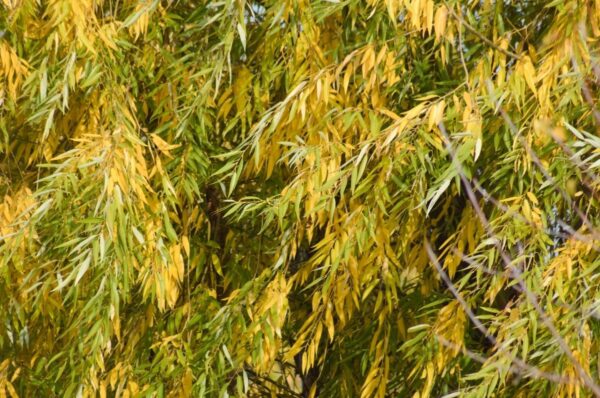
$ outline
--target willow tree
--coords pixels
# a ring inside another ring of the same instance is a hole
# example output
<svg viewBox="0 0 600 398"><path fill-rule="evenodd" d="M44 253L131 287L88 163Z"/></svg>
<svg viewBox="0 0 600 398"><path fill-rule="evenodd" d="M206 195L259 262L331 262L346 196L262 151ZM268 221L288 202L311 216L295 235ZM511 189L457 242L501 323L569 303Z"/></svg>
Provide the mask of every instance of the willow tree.
<svg viewBox="0 0 600 398"><path fill-rule="evenodd" d="M0 397L107 396L456 397L600 396L599 183L600 1L267 0L1 0L0 23Z"/></svg>

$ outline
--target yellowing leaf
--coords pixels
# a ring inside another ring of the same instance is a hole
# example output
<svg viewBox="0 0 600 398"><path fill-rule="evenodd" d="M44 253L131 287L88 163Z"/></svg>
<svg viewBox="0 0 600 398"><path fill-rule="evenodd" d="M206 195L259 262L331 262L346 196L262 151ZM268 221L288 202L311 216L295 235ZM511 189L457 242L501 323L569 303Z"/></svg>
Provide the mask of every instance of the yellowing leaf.
<svg viewBox="0 0 600 398"><path fill-rule="evenodd" d="M158 149L163 153L170 158L172 158L173 157L169 150L171 150L179 147L181 145L175 145L169 144L156 134L151 134L151 136L152 140Z"/></svg>
<svg viewBox="0 0 600 398"><path fill-rule="evenodd" d="M434 28L436 39L440 39L444 34L446 30L447 18L448 14L448 10L445 5L440 5L437 9L435 13L434 22Z"/></svg>

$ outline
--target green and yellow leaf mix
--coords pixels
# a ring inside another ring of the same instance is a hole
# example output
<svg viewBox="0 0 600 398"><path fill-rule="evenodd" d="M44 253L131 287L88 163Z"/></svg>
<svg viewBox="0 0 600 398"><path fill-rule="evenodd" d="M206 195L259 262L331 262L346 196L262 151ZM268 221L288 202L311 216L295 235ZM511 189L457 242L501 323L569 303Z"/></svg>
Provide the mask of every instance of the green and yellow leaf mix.
<svg viewBox="0 0 600 398"><path fill-rule="evenodd" d="M600 395L600 103L600 0L510 1L480 0L220 0L0 0L0 397L458 397L584 397Z"/></svg>

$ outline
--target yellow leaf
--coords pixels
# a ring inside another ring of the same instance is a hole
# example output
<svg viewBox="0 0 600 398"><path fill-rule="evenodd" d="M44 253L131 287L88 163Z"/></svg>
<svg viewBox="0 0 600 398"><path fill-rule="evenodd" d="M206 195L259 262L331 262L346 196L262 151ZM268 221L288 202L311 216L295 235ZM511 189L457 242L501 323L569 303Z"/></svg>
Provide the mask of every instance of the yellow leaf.
<svg viewBox="0 0 600 398"><path fill-rule="evenodd" d="M237 74L236 79L233 85L233 95L238 113L242 113L246 106L248 94L247 95L248 88L252 81L252 75L248 69L244 66L239 69Z"/></svg>
<svg viewBox="0 0 600 398"><path fill-rule="evenodd" d="M182 245L186 255L188 258L190 255L190 245L189 240L187 235L183 235L182 238Z"/></svg>
<svg viewBox="0 0 600 398"><path fill-rule="evenodd" d="M362 72L364 79L368 78L368 74L370 70L374 67L375 63L375 54L373 46L368 46L363 56L362 63Z"/></svg>
<svg viewBox="0 0 600 398"><path fill-rule="evenodd" d="M411 22L413 26L416 30L421 30L421 28L420 17L422 12L421 5L421 0L413 0L410 5L411 21Z"/></svg>
<svg viewBox="0 0 600 398"><path fill-rule="evenodd" d="M531 60L527 55L523 59L523 72L526 83L537 97L537 89L535 84L535 80L536 72L533 64Z"/></svg>
<svg viewBox="0 0 600 398"><path fill-rule="evenodd" d="M443 119L443 114L445 106L445 100L441 100L441 101L437 103L433 106L430 109L429 114L428 129L430 130L434 127L432 126L437 126Z"/></svg>
<svg viewBox="0 0 600 398"><path fill-rule="evenodd" d="M333 341L335 331L332 313L331 306L332 308L331 304L328 304L325 314L325 322L330 340Z"/></svg>
<svg viewBox="0 0 600 398"><path fill-rule="evenodd" d="M438 39L444 35L446 29L448 10L446 6L442 4L437 10L435 14L434 23L434 27L436 39Z"/></svg>
<svg viewBox="0 0 600 398"><path fill-rule="evenodd" d="M427 0L426 9L426 28L429 34L431 33L434 17L434 4L433 0Z"/></svg>
<svg viewBox="0 0 600 398"><path fill-rule="evenodd" d="M170 158L172 158L170 151L172 149L178 148L180 146L179 144L175 145L169 144L156 134L154 132L151 136L152 140L158 149L163 153Z"/></svg>
<svg viewBox="0 0 600 398"><path fill-rule="evenodd" d="M536 196L531 192L527 192L527 196L533 204L538 205L539 203L539 202Z"/></svg>
<svg viewBox="0 0 600 398"><path fill-rule="evenodd" d="M99 392L100 398L106 398L107 394L106 387L106 382L104 379L100 384L99 388Z"/></svg>
<svg viewBox="0 0 600 398"><path fill-rule="evenodd" d="M178 244L177 244L171 247L171 256L174 263L176 269L176 273L175 275L177 280L179 281L183 280L183 278L185 270L184 262L181 253L180 245Z"/></svg>
<svg viewBox="0 0 600 398"><path fill-rule="evenodd" d="M409 110L405 115L406 119L412 119L418 116L423 110L425 106L425 103L422 103L418 105Z"/></svg>
<svg viewBox="0 0 600 398"><path fill-rule="evenodd" d="M217 273L221 276L223 276L223 274L219 257L215 254L212 254L211 258L212 260L213 266L214 266Z"/></svg>
<svg viewBox="0 0 600 398"><path fill-rule="evenodd" d="M343 86L344 92L348 92L348 88L350 80L353 75L354 71L354 69L351 64L350 66L347 67L344 73L343 82ZM304 101L302 104L304 105Z"/></svg>
<svg viewBox="0 0 600 398"><path fill-rule="evenodd" d="M21 372L21 368L19 366L14 372L10 380L10 382L14 382L18 377Z"/></svg>
<svg viewBox="0 0 600 398"><path fill-rule="evenodd" d="M139 392L139 387L137 383L133 381L130 381L128 384L128 390L131 394L133 397L137 397Z"/></svg>
<svg viewBox="0 0 600 398"><path fill-rule="evenodd" d="M4 381L5 385L8 392L11 397L12 398L19 398L19 397L13 385L8 381Z"/></svg>
<svg viewBox="0 0 600 398"><path fill-rule="evenodd" d="M533 216L531 208L528 201L526 200L523 201L522 210L523 214L525 218L526 219L531 222L533 222Z"/></svg>
<svg viewBox="0 0 600 398"><path fill-rule="evenodd" d="M190 397L192 392L193 375L192 370L188 368L184 373L184 375L182 379L182 390L183 388L182 395L184 397Z"/></svg>
<svg viewBox="0 0 600 398"><path fill-rule="evenodd" d="M390 19L395 23L397 18L397 6L398 2L395 0L386 0L385 2Z"/></svg>

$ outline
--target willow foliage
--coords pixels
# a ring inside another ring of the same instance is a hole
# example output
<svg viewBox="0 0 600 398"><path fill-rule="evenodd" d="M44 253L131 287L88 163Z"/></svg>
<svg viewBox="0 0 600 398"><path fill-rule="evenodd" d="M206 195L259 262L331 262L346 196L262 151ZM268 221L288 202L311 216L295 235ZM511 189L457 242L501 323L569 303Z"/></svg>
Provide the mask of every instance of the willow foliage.
<svg viewBox="0 0 600 398"><path fill-rule="evenodd" d="M0 397L270 396L285 397L579 397L600 395L600 233L599 226L600 112L596 107L600 88L600 2L592 0L517 1L359 0L0 0Z"/></svg>

